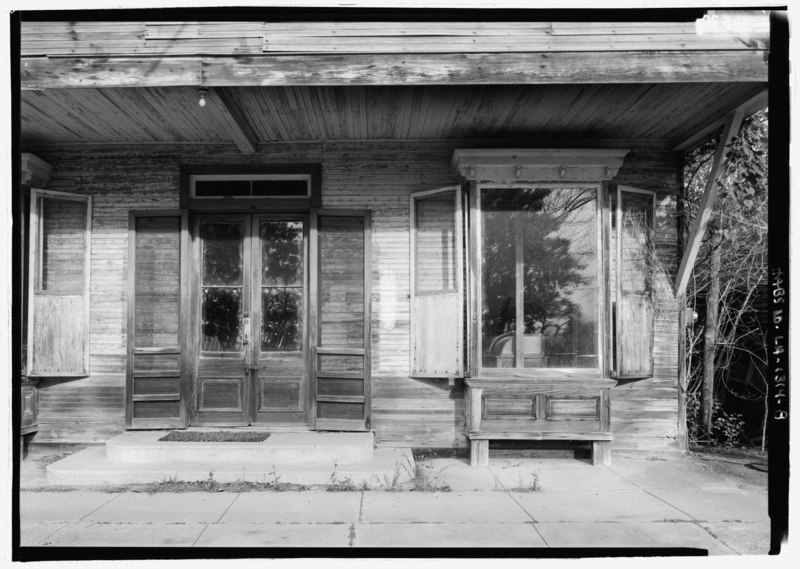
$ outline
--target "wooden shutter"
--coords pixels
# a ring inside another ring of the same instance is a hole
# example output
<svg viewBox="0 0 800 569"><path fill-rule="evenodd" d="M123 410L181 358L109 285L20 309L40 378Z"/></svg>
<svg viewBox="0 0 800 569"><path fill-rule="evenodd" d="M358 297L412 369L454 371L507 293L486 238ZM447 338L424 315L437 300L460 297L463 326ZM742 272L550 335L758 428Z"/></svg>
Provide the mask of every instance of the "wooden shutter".
<svg viewBox="0 0 800 569"><path fill-rule="evenodd" d="M615 236L615 270L616 291L615 314L615 347L616 377L622 379L633 379L653 377L654 314L652 282L653 229L655 194L651 192L623 186L619 186L612 202L616 203Z"/></svg>
<svg viewBox="0 0 800 569"><path fill-rule="evenodd" d="M89 372L89 275L91 228L91 198L87 196L33 189L31 193L30 224L30 266L28 320L28 377L58 376L63 377L76 377L87 376Z"/></svg>
<svg viewBox="0 0 800 569"><path fill-rule="evenodd" d="M185 404L188 392L187 363L184 356L188 339L188 261L189 257L188 220L186 212L172 211L148 211L144 212L131 212L129 221L128 326L128 349L126 395L126 423L128 428L143 429L182 427L187 425Z"/></svg>
<svg viewBox="0 0 800 569"><path fill-rule="evenodd" d="M411 194L410 219L411 279L410 283L411 377L464 377L463 351L464 331L463 303L463 252L461 190L458 185Z"/></svg>
<svg viewBox="0 0 800 569"><path fill-rule="evenodd" d="M335 211L312 211L311 222L310 302L309 319L311 358L314 427L318 430L364 431L369 429L370 415L370 217L369 212Z"/></svg>

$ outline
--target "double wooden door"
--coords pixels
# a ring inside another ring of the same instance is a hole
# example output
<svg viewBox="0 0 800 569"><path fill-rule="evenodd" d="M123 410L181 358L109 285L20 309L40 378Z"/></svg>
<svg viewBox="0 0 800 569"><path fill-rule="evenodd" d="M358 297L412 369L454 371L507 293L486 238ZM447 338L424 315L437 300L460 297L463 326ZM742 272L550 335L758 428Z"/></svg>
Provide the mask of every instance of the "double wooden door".
<svg viewBox="0 0 800 569"><path fill-rule="evenodd" d="M307 286L308 216L298 215L238 214L197 216L194 222L194 277L193 288L195 359L192 424L234 426L277 423L308 423L309 387L307 332L308 294Z"/></svg>

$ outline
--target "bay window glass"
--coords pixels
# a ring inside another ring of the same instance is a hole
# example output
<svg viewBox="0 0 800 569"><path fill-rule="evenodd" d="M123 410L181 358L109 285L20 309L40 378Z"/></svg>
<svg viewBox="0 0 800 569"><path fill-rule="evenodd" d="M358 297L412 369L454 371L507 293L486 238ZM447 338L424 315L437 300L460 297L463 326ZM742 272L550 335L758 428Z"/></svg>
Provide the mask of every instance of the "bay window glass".
<svg viewBox="0 0 800 569"><path fill-rule="evenodd" d="M483 368L599 368L599 251L596 188L508 187L482 187L479 196L481 234L479 248L482 293L480 299L481 363Z"/></svg>

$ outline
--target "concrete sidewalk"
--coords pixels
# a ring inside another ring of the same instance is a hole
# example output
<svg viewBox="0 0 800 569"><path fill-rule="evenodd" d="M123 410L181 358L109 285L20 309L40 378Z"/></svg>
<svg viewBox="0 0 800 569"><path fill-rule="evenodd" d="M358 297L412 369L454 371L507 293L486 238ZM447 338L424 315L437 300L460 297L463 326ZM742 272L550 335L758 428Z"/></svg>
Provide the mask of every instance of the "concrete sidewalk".
<svg viewBox="0 0 800 569"><path fill-rule="evenodd" d="M286 547L591 547L700 548L712 554L767 554L769 541L766 485L746 483L715 473L705 463L685 457L673 457L668 460L616 457L611 467L593 466L575 459L538 459L492 460L488 468L471 468L461 459L435 459L422 462L432 487L450 486L450 492L392 491L379 490L331 492L320 489L302 491L147 493L128 491L76 491L23 490L20 500L22 546Z"/></svg>

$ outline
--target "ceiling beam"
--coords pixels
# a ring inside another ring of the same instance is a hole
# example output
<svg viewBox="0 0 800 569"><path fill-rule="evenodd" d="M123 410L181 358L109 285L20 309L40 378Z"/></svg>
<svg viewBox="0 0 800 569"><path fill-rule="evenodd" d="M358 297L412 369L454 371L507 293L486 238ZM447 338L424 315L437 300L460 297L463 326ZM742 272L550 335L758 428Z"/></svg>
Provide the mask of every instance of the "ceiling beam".
<svg viewBox="0 0 800 569"><path fill-rule="evenodd" d="M746 100L732 109L727 110L723 116L719 116L713 120L694 134L681 142L672 149L675 151L682 151L692 146L707 137L713 132L723 126L726 122L727 117L730 112L738 110L742 110L745 118L760 110L768 106L768 90L765 88L754 96L750 97Z"/></svg>
<svg viewBox="0 0 800 569"><path fill-rule="evenodd" d="M256 56L128 57L28 57L21 59L20 75L22 90L37 90L67 88L204 86L274 86L522 84L725 82L767 82L767 50L731 50L722 51L541 52L511 53L448 53Z"/></svg>
<svg viewBox="0 0 800 569"><path fill-rule="evenodd" d="M720 182L725 173L728 162L726 156L731 141L738 133L744 117L744 110L740 108L728 115L722 137L715 153L703 195L693 222L692 227L676 277L675 282L676 296L679 297L685 293L689 278L692 271L709 221L712 213Z"/></svg>
<svg viewBox="0 0 800 569"><path fill-rule="evenodd" d="M207 108L215 111L226 131L242 154L250 155L255 153L257 148L257 139L247 120L245 115L223 89L208 89L206 94Z"/></svg>

